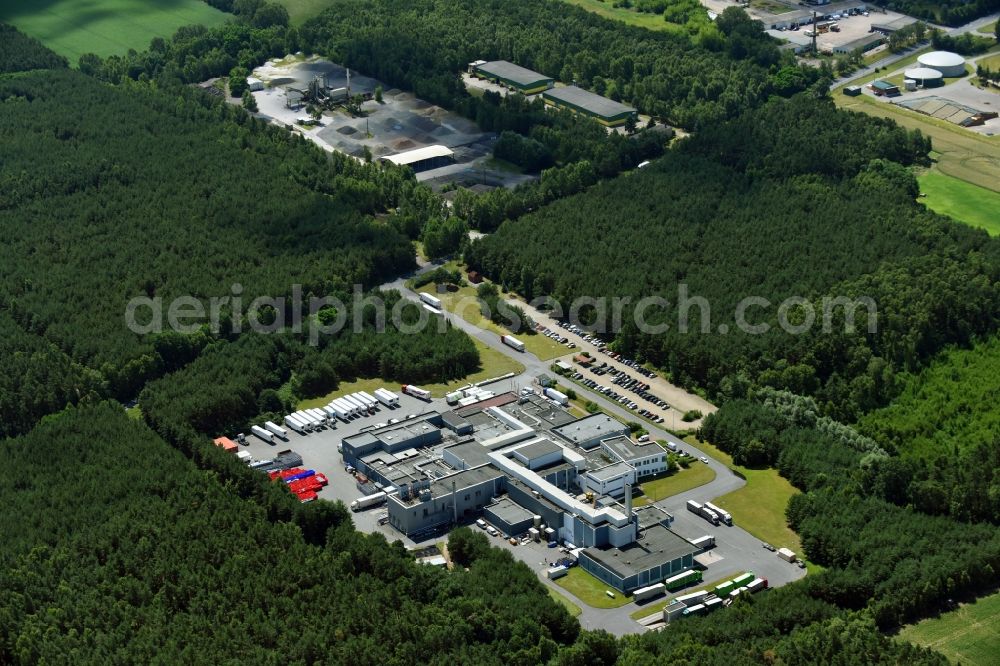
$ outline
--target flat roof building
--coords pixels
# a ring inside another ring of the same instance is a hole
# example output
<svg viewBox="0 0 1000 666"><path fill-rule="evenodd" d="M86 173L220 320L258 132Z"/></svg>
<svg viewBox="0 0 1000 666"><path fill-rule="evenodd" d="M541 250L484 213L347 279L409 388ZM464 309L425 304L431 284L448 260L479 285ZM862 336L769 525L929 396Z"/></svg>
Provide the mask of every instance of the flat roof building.
<svg viewBox="0 0 1000 666"><path fill-rule="evenodd" d="M442 145L432 145L380 158L385 162L389 162L398 166L408 166L415 172L420 172L448 165L454 163L454 154L452 150Z"/></svg>
<svg viewBox="0 0 1000 666"><path fill-rule="evenodd" d="M487 62L479 61L470 64L470 72L492 81L501 83L524 94L536 94L552 87L554 83L554 79L504 60Z"/></svg>
<svg viewBox="0 0 1000 666"><path fill-rule="evenodd" d="M671 576L693 567L695 553L699 550L689 542L661 525L655 525L643 531L637 541L621 548L588 548L582 551L578 561L582 568L604 582L626 593L638 588L658 583Z"/></svg>
<svg viewBox="0 0 1000 666"><path fill-rule="evenodd" d="M484 508L484 518L506 536L518 536L527 532L529 528L533 526L535 515L507 497L502 497Z"/></svg>
<svg viewBox="0 0 1000 666"><path fill-rule="evenodd" d="M408 536L418 536L471 518L496 497L506 491L507 477L500 471L488 465L461 471L405 489L401 488L400 493L388 498L388 523Z"/></svg>
<svg viewBox="0 0 1000 666"><path fill-rule="evenodd" d="M576 86L568 86L549 89L543 92L542 96L546 104L567 109L587 115L596 119L603 124L609 126L617 126L625 123L629 117L636 118L637 113L636 109L607 98L585 90Z"/></svg>
<svg viewBox="0 0 1000 666"><path fill-rule="evenodd" d="M568 442L584 450L596 448L603 439L629 433L628 427L604 413L598 413L581 418L565 425L553 428L551 431Z"/></svg>

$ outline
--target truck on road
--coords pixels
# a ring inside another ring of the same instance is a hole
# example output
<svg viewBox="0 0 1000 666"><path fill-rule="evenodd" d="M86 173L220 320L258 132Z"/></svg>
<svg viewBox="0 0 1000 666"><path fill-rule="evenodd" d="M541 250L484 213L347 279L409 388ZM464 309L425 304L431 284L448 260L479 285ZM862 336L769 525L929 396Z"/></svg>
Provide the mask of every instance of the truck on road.
<svg viewBox="0 0 1000 666"><path fill-rule="evenodd" d="M376 506L383 504L387 498L386 492L382 491L361 497L351 502L350 507L351 511L357 512Z"/></svg>
<svg viewBox="0 0 1000 666"><path fill-rule="evenodd" d="M733 521L731 515L724 510L709 502L706 502L704 507L716 513L722 522L729 526L733 526Z"/></svg>
<svg viewBox="0 0 1000 666"><path fill-rule="evenodd" d="M411 385L404 385L400 388L402 392L420 399L429 401L431 399L431 395L430 391Z"/></svg>
<svg viewBox="0 0 1000 666"><path fill-rule="evenodd" d="M425 303L430 306L439 310L442 308L441 300L427 293L421 292L420 295L420 299Z"/></svg>
<svg viewBox="0 0 1000 666"><path fill-rule="evenodd" d="M689 511L706 519L714 525L719 525L719 519L718 514L699 503L689 499L686 504L687 508Z"/></svg>
<svg viewBox="0 0 1000 666"><path fill-rule="evenodd" d="M512 336L508 335L501 335L500 337L502 343L520 352L525 352L525 343Z"/></svg>

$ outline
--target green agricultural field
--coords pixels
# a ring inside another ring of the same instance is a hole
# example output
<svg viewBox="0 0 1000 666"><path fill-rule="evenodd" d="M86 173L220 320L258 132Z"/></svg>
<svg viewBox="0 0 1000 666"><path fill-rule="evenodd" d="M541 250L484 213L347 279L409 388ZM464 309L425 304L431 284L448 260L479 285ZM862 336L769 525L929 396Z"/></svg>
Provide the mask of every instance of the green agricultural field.
<svg viewBox="0 0 1000 666"><path fill-rule="evenodd" d="M279 0L277 1L287 9L291 23L296 24L300 24L306 20L315 16L335 2L337 0Z"/></svg>
<svg viewBox="0 0 1000 666"><path fill-rule="evenodd" d="M904 109L898 105L878 101L869 96L847 97L839 89L832 94L838 107L871 115L888 118L909 129L917 129L932 139L934 150L939 153L937 168L941 173L1000 193L1000 136L988 137L937 119Z"/></svg>
<svg viewBox="0 0 1000 666"><path fill-rule="evenodd" d="M995 236L1000 235L1000 193L963 181L935 170L925 172L919 178L921 192L927 195L920 200L930 209L953 218L968 225L985 229L990 234Z"/></svg>
<svg viewBox="0 0 1000 666"><path fill-rule="evenodd" d="M1000 593L995 593L969 604L964 604L956 610L944 614L936 618L928 619L901 629L900 638L922 646L931 648L943 654L952 662L973 666L989 666L997 663L997 657L1000 653Z"/></svg>
<svg viewBox="0 0 1000 666"><path fill-rule="evenodd" d="M577 565L569 569L567 574L553 581L559 586L568 591L585 603L595 608L607 609L620 607L632 601L630 597L611 587ZM613 598L606 595L608 589L614 594Z"/></svg>
<svg viewBox="0 0 1000 666"><path fill-rule="evenodd" d="M27 34L34 37L56 52L68 58L72 66L76 64L81 54L91 52L103 56L126 53L129 49L146 50L154 37L170 37L180 26L200 24L212 27L223 24L230 16L199 0L31 0L0 0L0 21L14 25Z"/></svg>

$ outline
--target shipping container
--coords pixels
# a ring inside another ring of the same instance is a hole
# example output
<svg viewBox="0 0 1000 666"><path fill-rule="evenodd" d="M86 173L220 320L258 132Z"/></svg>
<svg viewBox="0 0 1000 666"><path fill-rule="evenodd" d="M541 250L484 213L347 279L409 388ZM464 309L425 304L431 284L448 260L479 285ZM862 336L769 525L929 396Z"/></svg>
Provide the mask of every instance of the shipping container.
<svg viewBox="0 0 1000 666"><path fill-rule="evenodd" d="M664 584L667 590L676 590L692 584L698 583L702 581L702 572L693 569L688 571L677 574L665 580Z"/></svg>
<svg viewBox="0 0 1000 666"><path fill-rule="evenodd" d="M715 587L714 592L716 595L721 597L724 596L734 589L735 586L732 580L730 580L722 583Z"/></svg>
<svg viewBox="0 0 1000 666"><path fill-rule="evenodd" d="M716 597L705 601L704 605L706 612L714 610L718 608L724 604L723 599Z"/></svg>
<svg viewBox="0 0 1000 666"><path fill-rule="evenodd" d="M701 603L709 594L707 590L700 590L689 594L676 597L676 601L683 603L687 606L690 606Z"/></svg>
<svg viewBox="0 0 1000 666"><path fill-rule="evenodd" d="M273 433L259 426L255 425L251 427L251 432L258 437L268 443L274 443Z"/></svg>
<svg viewBox="0 0 1000 666"><path fill-rule="evenodd" d="M787 548L781 548L777 551L777 555L784 560L791 562L795 562L796 556L794 552Z"/></svg>
<svg viewBox="0 0 1000 666"><path fill-rule="evenodd" d="M360 415L367 414L368 410L367 406L365 405L359 400L351 395L346 395L341 398L341 401L351 406L354 414L358 414Z"/></svg>
<svg viewBox="0 0 1000 666"><path fill-rule="evenodd" d="M763 590L767 588L767 583L766 579L756 578L748 584L747 588L751 593L755 593L759 591Z"/></svg>
<svg viewBox="0 0 1000 666"><path fill-rule="evenodd" d="M551 580L554 580L561 577L566 575L568 573L568 569L563 566L556 567L550 568L546 571L546 577Z"/></svg>
<svg viewBox="0 0 1000 666"><path fill-rule="evenodd" d="M638 589L633 592L633 601L638 602L654 598L665 593L666 588L663 583L653 585Z"/></svg>
<svg viewBox="0 0 1000 666"><path fill-rule="evenodd" d="M389 407L397 406L399 400L398 395L384 388L377 388L374 393L375 397L384 404Z"/></svg>
<svg viewBox="0 0 1000 666"><path fill-rule="evenodd" d="M297 432L304 434L307 430L306 425L301 422L293 415L286 415L284 418L284 422L287 427Z"/></svg>
<svg viewBox="0 0 1000 666"><path fill-rule="evenodd" d="M366 400L369 405L370 409L374 410L378 407L379 401L372 395L366 392L359 392L359 394Z"/></svg>
<svg viewBox="0 0 1000 666"><path fill-rule="evenodd" d="M332 401L330 405L335 411L338 417L344 420L347 420L355 414L354 407L339 398Z"/></svg>
<svg viewBox="0 0 1000 666"><path fill-rule="evenodd" d="M748 572L733 579L733 583L738 587L742 587L747 585L751 582L756 578L753 572Z"/></svg>
<svg viewBox="0 0 1000 666"><path fill-rule="evenodd" d="M691 541L692 545L700 549L706 549L711 548L715 546L715 537L712 535L706 535Z"/></svg>
<svg viewBox="0 0 1000 666"><path fill-rule="evenodd" d="M684 615L692 615L704 612L705 610L705 604L696 604L685 609L683 612Z"/></svg>
<svg viewBox="0 0 1000 666"><path fill-rule="evenodd" d="M569 398L564 394L552 388L545 388L543 392L546 397L562 406L567 406L569 403Z"/></svg>
<svg viewBox="0 0 1000 666"><path fill-rule="evenodd" d="M288 435L286 430L278 425L270 421L266 421L264 427L275 435L283 439L288 439Z"/></svg>

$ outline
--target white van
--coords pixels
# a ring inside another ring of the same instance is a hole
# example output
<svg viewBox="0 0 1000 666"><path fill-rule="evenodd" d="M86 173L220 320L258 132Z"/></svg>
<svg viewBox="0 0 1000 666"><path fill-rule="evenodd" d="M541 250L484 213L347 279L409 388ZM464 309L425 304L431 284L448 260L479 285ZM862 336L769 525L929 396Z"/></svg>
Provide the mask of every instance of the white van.
<svg viewBox="0 0 1000 666"><path fill-rule="evenodd" d="M485 530L487 527L487 523L481 518L476 520L476 525L481 529Z"/></svg>

